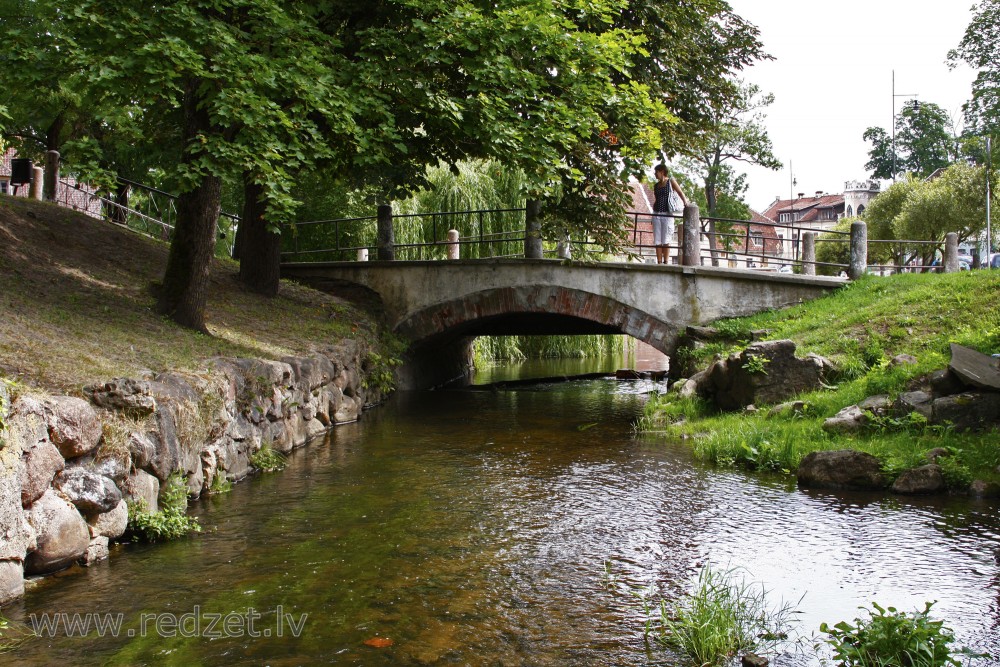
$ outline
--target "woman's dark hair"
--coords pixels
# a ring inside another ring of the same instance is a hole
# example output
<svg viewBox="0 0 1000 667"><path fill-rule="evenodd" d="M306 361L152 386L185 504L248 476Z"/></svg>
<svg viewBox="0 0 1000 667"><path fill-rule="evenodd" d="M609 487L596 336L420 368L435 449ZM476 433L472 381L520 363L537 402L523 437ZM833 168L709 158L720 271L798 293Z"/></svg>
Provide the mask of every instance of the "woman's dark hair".
<svg viewBox="0 0 1000 667"><path fill-rule="evenodd" d="M661 163L661 164L656 165L654 169L654 174L662 171L663 172L667 175L669 176L669 172L667 167L666 165Z"/></svg>

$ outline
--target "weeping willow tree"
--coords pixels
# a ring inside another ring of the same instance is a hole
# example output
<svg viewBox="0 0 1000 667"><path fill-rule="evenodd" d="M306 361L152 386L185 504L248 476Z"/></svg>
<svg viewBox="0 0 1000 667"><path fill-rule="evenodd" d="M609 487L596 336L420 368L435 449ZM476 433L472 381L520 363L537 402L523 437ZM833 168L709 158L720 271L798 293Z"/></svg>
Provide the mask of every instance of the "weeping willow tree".
<svg viewBox="0 0 1000 667"><path fill-rule="evenodd" d="M516 256L523 254L524 215L526 179L521 171L507 168L493 161L474 160L460 162L452 168L442 165L427 168L427 186L409 198L394 204L396 244L415 246L396 249L399 259L444 259L446 252L447 232L452 229L459 231L460 257L465 258Z"/></svg>
<svg viewBox="0 0 1000 667"><path fill-rule="evenodd" d="M552 336L489 336L477 338L474 344L474 360L477 367L494 363L522 361L526 359L559 358L593 358L616 354L626 354L633 349L633 339L623 335L609 334L605 335Z"/></svg>

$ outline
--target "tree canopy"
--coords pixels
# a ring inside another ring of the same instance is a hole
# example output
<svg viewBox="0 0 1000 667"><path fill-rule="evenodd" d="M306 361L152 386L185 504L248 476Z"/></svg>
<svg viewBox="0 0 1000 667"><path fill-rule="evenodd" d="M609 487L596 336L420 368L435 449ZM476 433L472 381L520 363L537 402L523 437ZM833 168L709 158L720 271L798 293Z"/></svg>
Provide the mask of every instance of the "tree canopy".
<svg viewBox="0 0 1000 667"><path fill-rule="evenodd" d="M252 261L276 263L274 230L293 218L298 203L293 195L296 180L313 172L372 188L388 201L425 183L426 165L490 157L524 174L527 195L561 199L553 224L572 224L610 248L621 242L627 176L643 170L664 144L672 151L688 150L712 120L707 110L734 98L731 73L763 56L756 28L735 15L723 0L698 0L671 4L642 0L593 0L588 2L437 0L310 2L303 0L186 0L137 4L123 0L4 0L18 7L20 20L4 23L8 49L0 58L0 79L8 90L29 89L39 97L11 107L25 128L42 128L64 108L80 115L73 125L78 164L117 171L139 156L135 169L155 168L180 195L178 224L158 302L159 310L185 325L205 330L204 295L223 183L240 183L248 206L243 226L259 233L249 241L250 249L271 248ZM33 70L26 66L35 57L41 65Z"/></svg>
<svg viewBox="0 0 1000 667"><path fill-rule="evenodd" d="M997 55L1000 51L1000 0L980 0L972 9L973 16L958 47L948 53L949 64L953 67L962 61L977 71L972 90L972 97L964 106L966 123L971 133L988 133L997 134L1000 130L1000 60Z"/></svg>
<svg viewBox="0 0 1000 667"><path fill-rule="evenodd" d="M870 127L863 133L863 138L872 144L866 169L870 170L874 179L893 179L902 174L908 172L920 177L926 177L938 169L946 167L958 158L959 146L951 118L938 104L921 102L914 104L908 103L895 117L895 141L891 132L879 127Z"/></svg>

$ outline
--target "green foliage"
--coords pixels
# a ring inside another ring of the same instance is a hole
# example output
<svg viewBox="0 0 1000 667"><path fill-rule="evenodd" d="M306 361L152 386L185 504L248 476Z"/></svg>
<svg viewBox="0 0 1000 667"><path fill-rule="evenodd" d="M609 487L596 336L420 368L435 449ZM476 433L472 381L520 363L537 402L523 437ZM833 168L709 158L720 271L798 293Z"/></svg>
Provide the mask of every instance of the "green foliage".
<svg viewBox="0 0 1000 667"><path fill-rule="evenodd" d="M732 657L740 653L751 652L761 653L773 650L779 642L787 638L796 612L793 605L786 603L773 607L763 586L749 583L738 578L738 571L733 569L719 571L708 565L700 570L694 589L672 604L663 598L653 607L659 614L647 624L647 635L652 634L661 644L678 649L697 665L706 666L727 664Z"/></svg>
<svg viewBox="0 0 1000 667"><path fill-rule="evenodd" d="M216 470L208 489L208 493L211 495L220 495L228 493L233 489L233 483L226 476L222 470Z"/></svg>
<svg viewBox="0 0 1000 667"><path fill-rule="evenodd" d="M548 358L590 358L619 353L625 353L632 347L632 339L624 335L608 334L604 335L536 336L490 336L478 337L474 342L474 360L477 367L483 367L493 363Z"/></svg>
<svg viewBox="0 0 1000 667"><path fill-rule="evenodd" d="M263 472L272 472L280 470L284 468L286 464L286 460L284 456L275 450L269 445L265 444L258 450L250 455L249 462L252 467Z"/></svg>
<svg viewBox="0 0 1000 667"><path fill-rule="evenodd" d="M855 618L853 623L842 621L831 627L825 623L821 624L820 631L831 636L825 641L832 647L837 664L843 667L959 667L963 664L956 656L980 657L965 648L953 650L950 645L954 643L954 634L942 621L932 620L929 615L933 602L927 602L924 609L907 613L890 606L886 608L872 602L873 611L868 611L868 618Z"/></svg>
<svg viewBox="0 0 1000 667"><path fill-rule="evenodd" d="M376 389L383 396L387 395L395 389L395 375L394 368L403 363L397 356L386 356L370 350L362 365L363 376L361 383L363 387Z"/></svg>
<svg viewBox="0 0 1000 667"><path fill-rule="evenodd" d="M1000 49L1000 2L996 0L981 0L972 7L973 16L958 47L948 53L949 66L954 67L960 62L964 62L977 72L972 88L972 98L963 106L967 124L978 131L990 130L995 133L1000 127L1000 67L996 55Z"/></svg>
<svg viewBox="0 0 1000 667"><path fill-rule="evenodd" d="M8 653L15 650L23 643L36 635L34 631L25 624L12 622L6 618L0 612L0 654Z"/></svg>
<svg viewBox="0 0 1000 667"><path fill-rule="evenodd" d="M187 501L187 490L185 480L179 471L171 474L164 483L159 496L159 512L150 513L143 500L128 503L129 516L128 532L138 539L149 542L176 539L192 532L200 532L201 528L197 520L186 515Z"/></svg>
<svg viewBox="0 0 1000 667"><path fill-rule="evenodd" d="M941 468L947 487L951 490L960 491L968 489L973 480L973 476L968 466L963 463L961 450L953 449L951 455L939 457L937 461Z"/></svg>
<svg viewBox="0 0 1000 667"><path fill-rule="evenodd" d="M750 355L742 367L750 374L758 374L767 375L767 365L771 360L761 355Z"/></svg>
<svg viewBox="0 0 1000 667"><path fill-rule="evenodd" d="M924 102L915 107L908 103L897 114L895 120L895 139L893 143L893 133L879 127L869 127L863 134L864 140L873 143L866 168L872 172L872 178L889 179L907 172L915 174L918 178L925 178L937 169L946 167L958 158L958 144L951 119L947 112L937 104Z"/></svg>

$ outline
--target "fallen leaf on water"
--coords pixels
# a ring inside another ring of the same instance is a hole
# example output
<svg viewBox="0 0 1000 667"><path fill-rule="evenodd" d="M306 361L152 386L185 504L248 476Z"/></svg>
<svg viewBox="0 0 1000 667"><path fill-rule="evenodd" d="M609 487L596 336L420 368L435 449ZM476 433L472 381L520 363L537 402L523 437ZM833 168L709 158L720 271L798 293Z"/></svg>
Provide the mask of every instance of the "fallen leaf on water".
<svg viewBox="0 0 1000 667"><path fill-rule="evenodd" d="M591 422L593 423L589 423L578 425L577 428L578 431L585 431L590 428L597 425L600 422Z"/></svg>
<svg viewBox="0 0 1000 667"><path fill-rule="evenodd" d="M393 645L393 640L388 638L376 637L368 639L363 642L365 645L377 648L384 648Z"/></svg>

